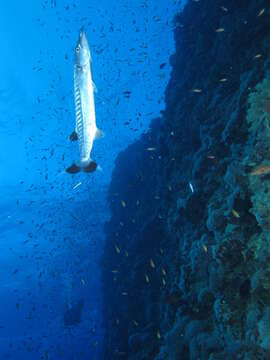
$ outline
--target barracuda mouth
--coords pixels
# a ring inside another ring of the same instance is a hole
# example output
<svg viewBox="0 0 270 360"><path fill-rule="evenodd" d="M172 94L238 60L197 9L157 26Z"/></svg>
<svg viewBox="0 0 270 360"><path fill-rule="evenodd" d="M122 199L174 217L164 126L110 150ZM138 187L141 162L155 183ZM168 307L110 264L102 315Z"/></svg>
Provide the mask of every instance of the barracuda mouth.
<svg viewBox="0 0 270 360"><path fill-rule="evenodd" d="M85 49L89 51L88 41L87 40L86 33L83 27L80 29L78 45L83 49Z"/></svg>
<svg viewBox="0 0 270 360"><path fill-rule="evenodd" d="M80 36L83 34L85 34L85 29L83 25L80 29Z"/></svg>
<svg viewBox="0 0 270 360"><path fill-rule="evenodd" d="M75 49L75 65L79 68L83 67L89 64L89 61L91 61L91 57L87 39L85 30L83 29L85 28L81 28L79 34L79 36L76 48Z"/></svg>

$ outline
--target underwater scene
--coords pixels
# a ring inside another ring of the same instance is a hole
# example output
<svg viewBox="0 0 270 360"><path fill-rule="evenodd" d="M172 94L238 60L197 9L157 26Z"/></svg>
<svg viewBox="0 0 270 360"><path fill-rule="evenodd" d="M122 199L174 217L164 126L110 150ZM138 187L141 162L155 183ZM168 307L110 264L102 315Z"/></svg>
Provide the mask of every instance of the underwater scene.
<svg viewBox="0 0 270 360"><path fill-rule="evenodd" d="M48 0L5 1L0 2L0 31L2 44L0 76L1 239L0 252L0 360L270 360L270 2L265 0Z"/></svg>

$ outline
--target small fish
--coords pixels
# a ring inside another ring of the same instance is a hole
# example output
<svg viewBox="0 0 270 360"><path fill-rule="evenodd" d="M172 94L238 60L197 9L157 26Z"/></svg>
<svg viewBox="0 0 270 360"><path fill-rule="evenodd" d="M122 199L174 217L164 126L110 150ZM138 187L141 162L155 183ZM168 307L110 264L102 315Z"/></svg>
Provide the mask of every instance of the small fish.
<svg viewBox="0 0 270 360"><path fill-rule="evenodd" d="M154 147L149 147L145 150L150 151L155 151L157 149Z"/></svg>
<svg viewBox="0 0 270 360"><path fill-rule="evenodd" d="M222 82L226 82L227 80L227 78L223 78L218 81Z"/></svg>
<svg viewBox="0 0 270 360"><path fill-rule="evenodd" d="M126 292L122 292L123 297L124 296L127 296L129 294Z"/></svg>
<svg viewBox="0 0 270 360"><path fill-rule="evenodd" d="M266 165L262 165L255 168L255 169L251 171L250 175L253 176L261 175L265 175L270 173L270 166Z"/></svg>
<svg viewBox="0 0 270 360"><path fill-rule="evenodd" d="M82 183L83 182L80 182L76 184L73 188L73 190L79 187Z"/></svg>
<svg viewBox="0 0 270 360"><path fill-rule="evenodd" d="M240 218L240 216L238 212L234 209L232 209L232 213L235 218Z"/></svg>
<svg viewBox="0 0 270 360"><path fill-rule="evenodd" d="M263 55L260 54L258 54L254 56L254 59L257 59L261 57Z"/></svg>
<svg viewBox="0 0 270 360"><path fill-rule="evenodd" d="M156 336L157 334L157 338L160 339L161 337L160 331L158 329Z"/></svg>
<svg viewBox="0 0 270 360"><path fill-rule="evenodd" d="M153 268L155 268L155 265L153 260L151 258L150 261L150 266Z"/></svg>
<svg viewBox="0 0 270 360"><path fill-rule="evenodd" d="M160 253L162 256L164 252L162 248L160 248Z"/></svg>
<svg viewBox="0 0 270 360"><path fill-rule="evenodd" d="M207 158L210 159L215 159L215 156L213 155L208 155Z"/></svg>
<svg viewBox="0 0 270 360"><path fill-rule="evenodd" d="M126 204L124 200L121 200L121 204L124 209L126 206Z"/></svg>
<svg viewBox="0 0 270 360"><path fill-rule="evenodd" d="M128 257L129 255L127 251L125 249L125 256Z"/></svg>
<svg viewBox="0 0 270 360"><path fill-rule="evenodd" d="M118 254L120 254L120 252L121 252L119 247L116 245L115 244L115 249Z"/></svg>
<svg viewBox="0 0 270 360"><path fill-rule="evenodd" d="M217 28L216 31L218 33L224 32L226 30L223 28Z"/></svg>
<svg viewBox="0 0 270 360"><path fill-rule="evenodd" d="M134 325L137 326L138 326L138 322L134 320L133 321Z"/></svg>
<svg viewBox="0 0 270 360"><path fill-rule="evenodd" d="M194 189L192 184L193 183L189 182L189 186L191 190L192 193L194 193Z"/></svg>
<svg viewBox="0 0 270 360"><path fill-rule="evenodd" d="M222 6L221 5L221 9L226 12L228 12L228 9L226 7Z"/></svg>
<svg viewBox="0 0 270 360"><path fill-rule="evenodd" d="M209 252L208 251L207 246L204 244L202 244L202 248L205 253Z"/></svg>
<svg viewBox="0 0 270 360"><path fill-rule="evenodd" d="M140 201L138 199L136 202L137 207L138 206L140 205Z"/></svg>
<svg viewBox="0 0 270 360"><path fill-rule="evenodd" d="M118 270L111 270L112 273L118 273Z"/></svg>
<svg viewBox="0 0 270 360"><path fill-rule="evenodd" d="M82 277L80 280L82 285L85 286L85 281Z"/></svg>
<svg viewBox="0 0 270 360"><path fill-rule="evenodd" d="M161 270L163 275L166 276L166 271L163 267Z"/></svg>
<svg viewBox="0 0 270 360"><path fill-rule="evenodd" d="M192 90L194 93L200 93L203 91L200 89L196 88Z"/></svg>
<svg viewBox="0 0 270 360"><path fill-rule="evenodd" d="M145 275L145 279L148 284L150 281L149 277L146 273Z"/></svg>
<svg viewBox="0 0 270 360"><path fill-rule="evenodd" d="M264 8L260 10L257 16L260 17L262 14L263 16L264 11L265 13L265 8Z"/></svg>
<svg viewBox="0 0 270 360"><path fill-rule="evenodd" d="M162 280L163 286L167 285L166 284L166 281L163 277Z"/></svg>

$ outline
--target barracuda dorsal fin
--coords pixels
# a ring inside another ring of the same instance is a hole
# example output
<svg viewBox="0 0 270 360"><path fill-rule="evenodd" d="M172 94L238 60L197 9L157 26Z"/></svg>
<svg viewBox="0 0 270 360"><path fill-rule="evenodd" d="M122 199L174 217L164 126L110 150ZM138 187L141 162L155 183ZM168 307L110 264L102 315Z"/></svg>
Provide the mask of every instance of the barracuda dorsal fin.
<svg viewBox="0 0 270 360"><path fill-rule="evenodd" d="M95 135L95 139L100 139L104 137L104 133L99 129L97 127Z"/></svg>

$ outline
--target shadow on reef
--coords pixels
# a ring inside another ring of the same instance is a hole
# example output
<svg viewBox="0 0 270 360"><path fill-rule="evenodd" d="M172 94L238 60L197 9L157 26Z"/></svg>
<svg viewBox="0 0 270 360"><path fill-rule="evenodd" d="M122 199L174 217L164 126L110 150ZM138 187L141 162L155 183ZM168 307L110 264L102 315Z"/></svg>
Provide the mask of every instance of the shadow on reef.
<svg viewBox="0 0 270 360"><path fill-rule="evenodd" d="M104 344L105 359L152 360L174 360L269 359L270 345L270 194L269 190L270 158L270 79L269 30L270 12L269 3L263 0L251 1L219 0L189 1L184 12L175 18L175 33L176 53L171 57L172 73L166 92L166 107L161 119L154 120L148 133L121 153L117 159L109 194L109 199L112 216L105 229L107 236L102 264L103 268L104 316L105 335Z"/></svg>

